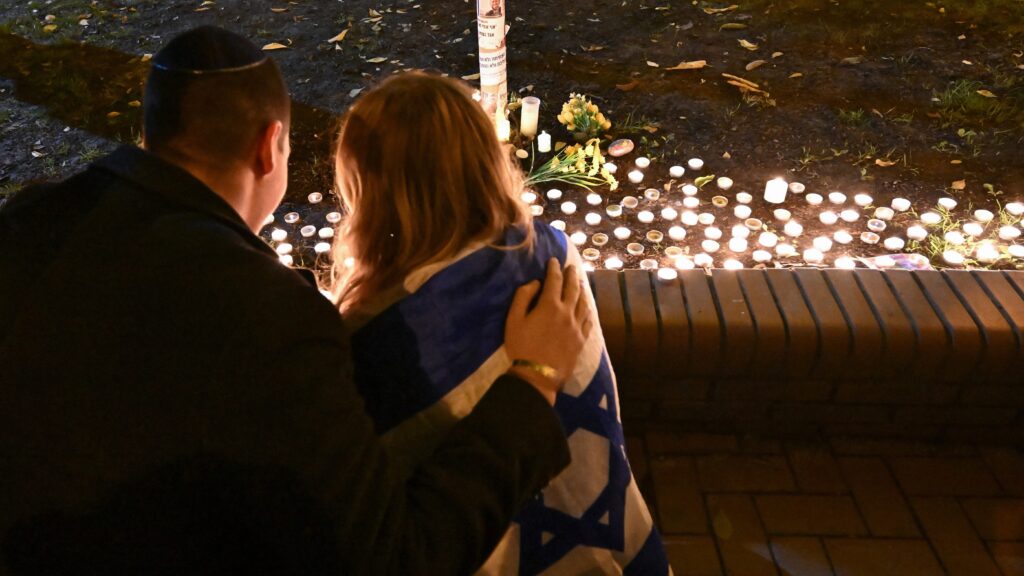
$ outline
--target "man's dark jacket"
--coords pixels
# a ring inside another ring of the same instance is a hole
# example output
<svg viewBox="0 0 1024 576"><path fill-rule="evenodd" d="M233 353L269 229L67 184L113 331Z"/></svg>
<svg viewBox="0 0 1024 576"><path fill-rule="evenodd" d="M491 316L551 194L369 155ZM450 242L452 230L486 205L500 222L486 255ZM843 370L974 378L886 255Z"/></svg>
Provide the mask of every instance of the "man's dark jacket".
<svg viewBox="0 0 1024 576"><path fill-rule="evenodd" d="M4 558L0 574L274 574L367 573L436 574L472 572L495 545L519 506L568 463L568 450L559 423L542 396L520 380L504 376L411 479L395 478L350 378L342 325L337 311L304 276L284 266L229 205L186 171L133 147L125 147L61 184L25 190L0 210L0 533Z"/></svg>

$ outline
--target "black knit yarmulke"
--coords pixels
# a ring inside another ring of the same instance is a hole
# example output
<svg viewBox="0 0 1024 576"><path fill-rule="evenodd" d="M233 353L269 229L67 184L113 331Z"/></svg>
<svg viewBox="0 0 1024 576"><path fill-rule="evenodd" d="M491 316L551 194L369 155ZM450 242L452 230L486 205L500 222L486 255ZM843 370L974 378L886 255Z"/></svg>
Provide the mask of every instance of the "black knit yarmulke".
<svg viewBox="0 0 1024 576"><path fill-rule="evenodd" d="M226 72L248 68L259 64L267 60L266 54L245 38L235 33L213 26L202 26L183 33L175 37L153 57L153 67L159 70L192 73Z"/></svg>

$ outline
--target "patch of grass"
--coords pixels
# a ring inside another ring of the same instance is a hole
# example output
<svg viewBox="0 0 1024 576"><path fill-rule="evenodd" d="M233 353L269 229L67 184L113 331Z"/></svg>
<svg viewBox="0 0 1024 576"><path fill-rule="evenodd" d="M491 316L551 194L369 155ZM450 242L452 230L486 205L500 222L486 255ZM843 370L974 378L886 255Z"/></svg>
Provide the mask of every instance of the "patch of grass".
<svg viewBox="0 0 1024 576"><path fill-rule="evenodd" d="M633 134L645 132L652 134L656 133L660 127L660 123L646 116L638 114L634 111L630 111L624 120L619 122L612 127L620 134Z"/></svg>
<svg viewBox="0 0 1024 576"><path fill-rule="evenodd" d="M16 193L22 189L24 185L19 182L2 182L0 185L0 197L5 199L11 197Z"/></svg>
<svg viewBox="0 0 1024 576"><path fill-rule="evenodd" d="M90 146L84 146L79 156L79 158L82 163L88 164L93 162L104 156L106 154L97 148Z"/></svg>
<svg viewBox="0 0 1024 576"><path fill-rule="evenodd" d="M945 90L934 93L940 116L945 126L957 124L974 124L979 122L1002 123L1015 120L1019 117L1024 121L1024 110L1020 110L1012 98L1004 97L989 98L979 94L979 91L988 89L980 81L963 79L952 82Z"/></svg>
<svg viewBox="0 0 1024 576"><path fill-rule="evenodd" d="M868 118L863 109L851 110L839 109L838 114L839 119L842 123L852 127L862 127L866 125L868 121Z"/></svg>

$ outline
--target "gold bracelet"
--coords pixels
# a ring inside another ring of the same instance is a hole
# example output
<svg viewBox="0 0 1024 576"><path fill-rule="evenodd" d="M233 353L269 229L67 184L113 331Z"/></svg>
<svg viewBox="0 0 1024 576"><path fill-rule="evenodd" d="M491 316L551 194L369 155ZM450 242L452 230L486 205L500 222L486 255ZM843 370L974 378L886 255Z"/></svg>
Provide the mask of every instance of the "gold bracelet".
<svg viewBox="0 0 1024 576"><path fill-rule="evenodd" d="M512 361L512 366L525 368L533 371L547 378L557 381L559 381L559 372L553 367L523 359L516 359Z"/></svg>

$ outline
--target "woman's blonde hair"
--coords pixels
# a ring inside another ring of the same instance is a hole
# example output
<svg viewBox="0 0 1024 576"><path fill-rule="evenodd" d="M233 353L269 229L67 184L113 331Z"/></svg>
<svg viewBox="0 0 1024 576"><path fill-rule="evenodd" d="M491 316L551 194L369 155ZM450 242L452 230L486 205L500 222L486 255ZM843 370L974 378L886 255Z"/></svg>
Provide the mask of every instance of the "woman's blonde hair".
<svg viewBox="0 0 1024 576"><path fill-rule="evenodd" d="M393 76L362 97L348 112L342 123L335 153L337 188L347 216L335 238L332 291L343 312L372 295L401 282L410 272L425 265L451 258L472 243L483 242L492 245L501 241L508 226L520 226L527 237L522 246L532 244L531 214L520 198L523 175L498 140L493 125L464 83L419 71Z"/></svg>

